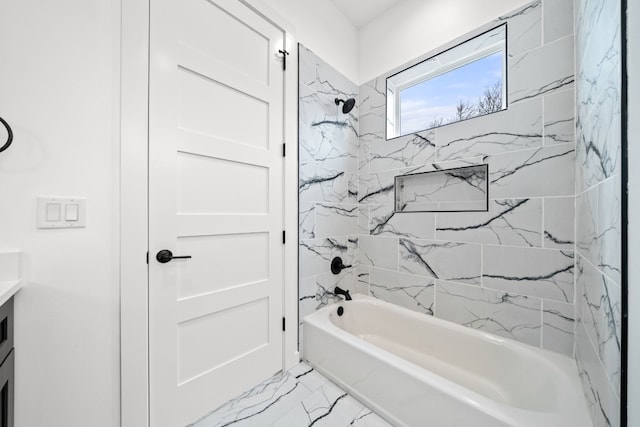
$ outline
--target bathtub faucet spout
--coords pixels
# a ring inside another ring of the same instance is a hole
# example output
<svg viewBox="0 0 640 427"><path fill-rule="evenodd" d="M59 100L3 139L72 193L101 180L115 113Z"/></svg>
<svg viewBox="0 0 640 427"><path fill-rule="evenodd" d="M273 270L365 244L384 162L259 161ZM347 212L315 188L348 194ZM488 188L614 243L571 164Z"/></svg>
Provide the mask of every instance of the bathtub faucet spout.
<svg viewBox="0 0 640 427"><path fill-rule="evenodd" d="M348 290L344 290L338 287L335 287L334 292L334 294L339 295L341 295L345 297L345 300L349 301L353 299L352 298Z"/></svg>

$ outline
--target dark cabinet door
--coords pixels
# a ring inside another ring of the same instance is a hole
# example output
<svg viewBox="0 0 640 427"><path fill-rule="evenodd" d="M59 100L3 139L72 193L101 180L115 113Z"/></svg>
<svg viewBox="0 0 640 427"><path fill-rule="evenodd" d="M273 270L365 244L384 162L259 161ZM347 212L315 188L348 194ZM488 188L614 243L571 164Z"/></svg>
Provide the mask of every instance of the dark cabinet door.
<svg viewBox="0 0 640 427"><path fill-rule="evenodd" d="M13 297L0 307L0 364L4 361L9 353L13 348L14 344L13 325Z"/></svg>
<svg viewBox="0 0 640 427"><path fill-rule="evenodd" d="M14 351L12 350L4 361L0 366L0 427L14 427Z"/></svg>

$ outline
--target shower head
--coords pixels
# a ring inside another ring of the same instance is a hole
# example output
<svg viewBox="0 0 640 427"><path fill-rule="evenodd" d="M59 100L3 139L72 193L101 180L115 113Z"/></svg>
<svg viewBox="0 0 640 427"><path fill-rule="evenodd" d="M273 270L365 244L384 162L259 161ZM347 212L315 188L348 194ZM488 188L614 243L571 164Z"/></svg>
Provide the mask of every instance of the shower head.
<svg viewBox="0 0 640 427"><path fill-rule="evenodd" d="M343 102L342 112L345 114L349 113L354 107L355 105L355 100L354 98L350 98L346 100L338 99L340 98L335 98L335 104L338 105Z"/></svg>

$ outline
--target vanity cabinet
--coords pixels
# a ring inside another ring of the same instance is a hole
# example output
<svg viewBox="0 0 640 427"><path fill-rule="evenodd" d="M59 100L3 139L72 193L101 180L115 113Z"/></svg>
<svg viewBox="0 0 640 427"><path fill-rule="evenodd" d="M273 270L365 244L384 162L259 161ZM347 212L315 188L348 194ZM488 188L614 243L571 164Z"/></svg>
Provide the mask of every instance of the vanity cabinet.
<svg viewBox="0 0 640 427"><path fill-rule="evenodd" d="M0 427L14 427L14 363L13 302L13 296L0 307L0 406Z"/></svg>

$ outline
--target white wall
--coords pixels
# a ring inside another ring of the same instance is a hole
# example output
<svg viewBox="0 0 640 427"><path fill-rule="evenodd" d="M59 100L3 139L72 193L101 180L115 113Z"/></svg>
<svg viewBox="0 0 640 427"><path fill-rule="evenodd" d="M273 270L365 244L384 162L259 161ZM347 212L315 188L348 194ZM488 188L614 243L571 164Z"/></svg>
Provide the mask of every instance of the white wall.
<svg viewBox="0 0 640 427"><path fill-rule="evenodd" d="M15 302L16 402L16 426L119 426L119 368L118 201L119 5L119 0L5 0L0 4L0 113L15 129L15 143L9 150L0 154L0 249L21 249L25 252L23 270L26 281ZM88 198L88 228L80 230L36 230L35 205L37 195L80 196Z"/></svg>
<svg viewBox="0 0 640 427"><path fill-rule="evenodd" d="M628 236L629 251L628 264L628 305L629 309L628 376L628 416L628 426L640 426L640 408L637 404L640 400L640 169L636 166L640 161L640 121L640 53L640 4L633 0L628 2L627 40L628 80L628 107L629 121L628 128L629 196L628 217L629 221Z"/></svg>
<svg viewBox="0 0 640 427"><path fill-rule="evenodd" d="M287 28L293 32L297 40L355 83L358 83L358 33L355 27L335 6L331 0L266 0L262 1L246 0L250 5L267 4L280 16L291 23L296 28ZM255 6L262 11L265 7Z"/></svg>
<svg viewBox="0 0 640 427"><path fill-rule="evenodd" d="M407 62L436 48L530 1L531 0L434 0L404 0L362 28L359 33L359 84L365 83L397 66Z"/></svg>

